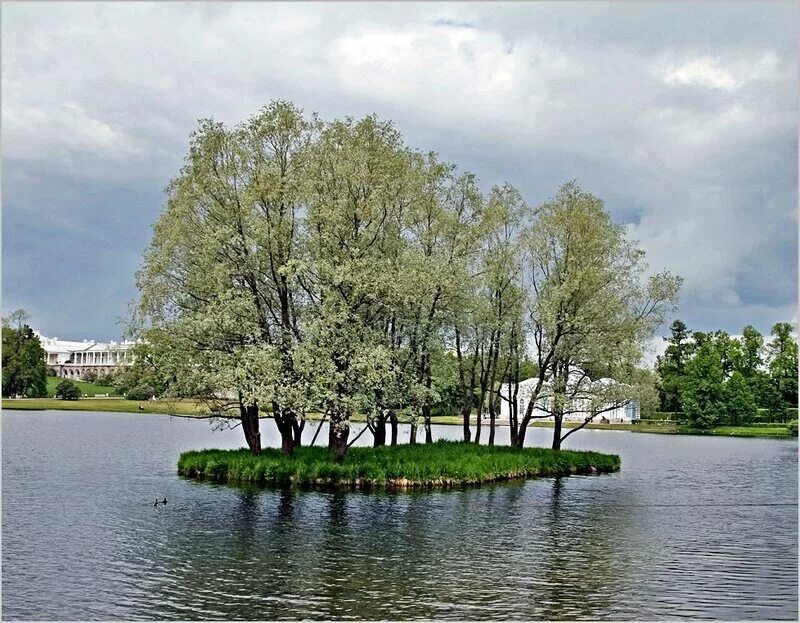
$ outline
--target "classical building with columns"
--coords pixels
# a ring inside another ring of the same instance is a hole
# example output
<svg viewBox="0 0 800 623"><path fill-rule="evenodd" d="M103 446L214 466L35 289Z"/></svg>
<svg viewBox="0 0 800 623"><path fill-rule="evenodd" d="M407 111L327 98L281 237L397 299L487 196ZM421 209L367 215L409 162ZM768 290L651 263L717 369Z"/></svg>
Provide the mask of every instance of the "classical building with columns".
<svg viewBox="0 0 800 623"><path fill-rule="evenodd" d="M133 359L132 349L134 342L113 342L103 343L89 340L77 341L60 340L56 337L51 338L43 336L36 332L42 346L46 353L46 366L58 377L74 379L82 379L88 372L93 372L99 376L107 374L116 370L121 366L129 365Z"/></svg>

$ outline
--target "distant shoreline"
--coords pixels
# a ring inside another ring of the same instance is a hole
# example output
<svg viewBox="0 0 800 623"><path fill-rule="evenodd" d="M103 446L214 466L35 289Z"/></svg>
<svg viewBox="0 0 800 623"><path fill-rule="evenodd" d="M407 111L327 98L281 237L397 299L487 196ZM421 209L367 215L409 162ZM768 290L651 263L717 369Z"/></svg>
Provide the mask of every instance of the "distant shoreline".
<svg viewBox="0 0 800 623"><path fill-rule="evenodd" d="M207 418L212 417L204 404L189 400L172 400L138 401L110 397L108 398L84 398L73 401L49 398L2 399L2 410L43 411L51 410L62 411L79 411L159 414L183 417ZM640 423L641 424L609 424L593 423L588 425L586 429L625 431L640 433L691 435L706 435L773 438L794 438L786 424L777 423L773 426L745 426L737 427L725 426L706 431L694 430L684 426ZM432 418L432 424L461 426L463 422L461 416L439 416ZM532 422L530 427L543 428L553 428L552 422ZM311 421L318 421L322 415L313 413L307 418ZM579 426L577 422L564 422L563 427L568 428ZM488 436L489 420L483 420L482 427ZM356 423L364 422L364 417L356 416L352 421ZM509 426L507 422L499 422L495 424L499 427ZM476 422L473 415L470 424L474 426ZM271 419L268 415L263 419Z"/></svg>

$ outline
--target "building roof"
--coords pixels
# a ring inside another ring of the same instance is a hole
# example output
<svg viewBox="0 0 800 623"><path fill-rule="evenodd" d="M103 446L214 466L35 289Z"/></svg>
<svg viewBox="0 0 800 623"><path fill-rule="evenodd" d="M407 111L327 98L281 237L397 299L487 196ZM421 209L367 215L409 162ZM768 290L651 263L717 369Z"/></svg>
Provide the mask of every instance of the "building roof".
<svg viewBox="0 0 800 623"><path fill-rule="evenodd" d="M47 337L36 331L33 332L39 337L42 347L46 350L52 352L94 352L114 350L124 350L132 347L135 343L130 341L116 342L113 341L104 343L91 340L76 341L62 340L57 337Z"/></svg>

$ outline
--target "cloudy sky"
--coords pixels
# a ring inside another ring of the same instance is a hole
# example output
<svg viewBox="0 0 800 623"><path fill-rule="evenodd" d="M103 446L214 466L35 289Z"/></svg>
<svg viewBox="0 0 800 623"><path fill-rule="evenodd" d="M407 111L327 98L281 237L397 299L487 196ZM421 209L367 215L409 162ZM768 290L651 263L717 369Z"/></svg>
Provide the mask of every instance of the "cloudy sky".
<svg viewBox="0 0 800 623"><path fill-rule="evenodd" d="M533 203L542 202L570 178L603 198L614 217L643 245L652 268L666 268L685 277L679 315L692 329L737 331L750 322L766 333L774 322L797 320L797 183L798 3L597 3L548 4L116 4L2 4L2 312L24 306L41 332L67 339L118 339L123 331L118 322L136 293L133 276L163 203L163 188L178 170L197 119L210 116L232 124L243 120L272 99L287 99L326 118L373 113L394 120L410 145L429 150L476 173L485 188L508 179Z"/></svg>

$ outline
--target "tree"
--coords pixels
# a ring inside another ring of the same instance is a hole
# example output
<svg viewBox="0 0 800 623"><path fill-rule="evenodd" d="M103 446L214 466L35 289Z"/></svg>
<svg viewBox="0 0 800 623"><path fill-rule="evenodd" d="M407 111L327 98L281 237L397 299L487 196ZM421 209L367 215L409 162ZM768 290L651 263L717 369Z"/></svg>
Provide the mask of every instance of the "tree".
<svg viewBox="0 0 800 623"><path fill-rule="evenodd" d="M668 343L664 355L657 358L656 368L660 378L659 391L661 402L661 409L670 412L681 412L680 395L680 389L685 370L685 366L692 352L693 344L691 340L691 332L682 320L675 320L670 327L671 336L663 339Z"/></svg>
<svg viewBox="0 0 800 623"><path fill-rule="evenodd" d="M798 345L793 335L792 325L788 323L775 323L770 334L774 337L768 345L768 367L771 380L785 402L790 407L798 407Z"/></svg>
<svg viewBox="0 0 800 623"><path fill-rule="evenodd" d="M402 229L405 213L421 191L423 161L409 153L392 124L369 117L358 121L348 119L325 124L310 153L308 181L307 244L308 259L302 278L309 291L310 315L303 355L329 421L329 448L340 459L347 450L352 414L361 410L371 412L375 409L376 393L384 374L393 369L392 354L386 344L386 327L397 297L395 277L402 248ZM422 373L426 373L429 365L426 361Z"/></svg>
<svg viewBox="0 0 800 623"><path fill-rule="evenodd" d="M78 387L70 380L64 378L57 386L55 392L55 396L64 400L76 400L80 397L81 393Z"/></svg>
<svg viewBox="0 0 800 623"><path fill-rule="evenodd" d="M683 411L692 426L703 429L711 428L719 423L724 416L726 407L725 390L723 384L724 374L720 356L712 342L706 340L686 366L686 374L681 390L681 400L683 407Z"/></svg>
<svg viewBox="0 0 800 623"><path fill-rule="evenodd" d="M756 418L758 408L749 383L741 372L735 371L725 383L724 393L725 401L725 409L723 419L726 424L737 426L751 424Z"/></svg>
<svg viewBox="0 0 800 623"><path fill-rule="evenodd" d="M762 334L750 324L743 329L741 343L741 355L738 360L737 370L746 378L750 378L754 377L762 370L764 365L763 358L764 340Z"/></svg>
<svg viewBox="0 0 800 623"><path fill-rule="evenodd" d="M245 123L230 129L212 120L202 120L193 135L184 167L167 189L167 203L159 219L141 271L136 275L141 298L132 323L133 332L159 353L164 378L170 379L169 393L205 399L219 418L239 420L251 452L260 453L259 415L262 409L271 412L281 435L283 452L290 453L299 441L307 405L304 375L294 366L293 353L301 338L300 323L304 294L298 278L300 224L297 219L303 204L304 154L314 128L292 104L275 101Z"/></svg>
<svg viewBox="0 0 800 623"><path fill-rule="evenodd" d="M626 239L624 228L613 223L601 200L582 190L574 182L563 185L555 198L541 206L526 238L525 274L531 294L528 310L537 358L538 374L524 414L518 422L511 418L511 442L519 447L523 446L527 427L534 417L534 406L544 388L551 392L555 424L552 448L558 449L566 435L562 434L563 411L571 396L593 390L583 371L604 366L621 387L625 387L625 376L633 371L641 358L645 344L676 303L681 280L665 272L647 278L643 251ZM569 380L575 373L583 379L576 383Z"/></svg>
<svg viewBox="0 0 800 623"><path fill-rule="evenodd" d="M20 395L31 397L41 397L47 395L47 381L46 352L42 347L39 339L26 323L28 316L22 309L16 311L2 321L2 394L7 396Z"/></svg>
<svg viewBox="0 0 800 623"><path fill-rule="evenodd" d="M713 345L719 354L724 376L727 380L730 377L734 370L740 367L740 361L742 356L741 349L741 344L739 340L732 337L725 331L718 330L710 334Z"/></svg>

